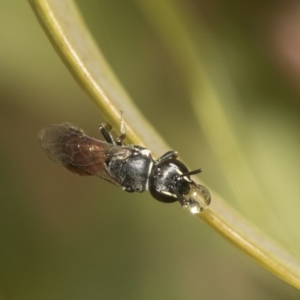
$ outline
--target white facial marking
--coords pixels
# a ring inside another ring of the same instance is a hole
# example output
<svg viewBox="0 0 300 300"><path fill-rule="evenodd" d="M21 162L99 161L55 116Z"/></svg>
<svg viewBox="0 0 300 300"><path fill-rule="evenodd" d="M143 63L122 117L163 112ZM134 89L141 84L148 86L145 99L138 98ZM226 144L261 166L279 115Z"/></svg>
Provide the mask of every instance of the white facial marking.
<svg viewBox="0 0 300 300"><path fill-rule="evenodd" d="M176 172L179 174L177 175L182 175L183 174L178 168L176 165L172 164L176 169ZM189 182L191 182L191 180L187 177L185 176L181 178L183 178L183 179Z"/></svg>
<svg viewBox="0 0 300 300"><path fill-rule="evenodd" d="M166 191L161 191L162 195L163 194L177 198L176 195Z"/></svg>

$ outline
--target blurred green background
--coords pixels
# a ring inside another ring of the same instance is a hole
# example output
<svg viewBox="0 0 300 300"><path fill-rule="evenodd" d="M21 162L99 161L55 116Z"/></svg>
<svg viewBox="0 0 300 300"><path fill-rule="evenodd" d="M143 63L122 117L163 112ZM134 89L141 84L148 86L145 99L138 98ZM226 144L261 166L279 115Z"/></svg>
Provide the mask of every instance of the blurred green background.
<svg viewBox="0 0 300 300"><path fill-rule="evenodd" d="M299 299L299 292L263 270L238 250L176 204L165 205L153 200L149 194L128 194L97 178L82 178L54 165L40 149L36 134L41 128L66 121L76 124L95 137L100 137L97 128L104 121L92 103L74 80L55 52L26 1L0 0L1 39L0 54L0 161L0 300L19 299L187 299ZM300 118L300 4L293 1L253 1L249 2L229 1L173 1L185 8L204 29L214 45L215 52L209 54L208 62L215 57L219 63L211 65L210 73L219 91L235 96L234 102L224 103L246 159L265 196L264 201L257 201L247 189L247 181L242 188L251 196L238 200L227 181L227 177L210 146L208 138L200 127L176 62L138 5L133 1L77 0L79 7L96 40L120 80L140 109L171 146L189 166L206 169L200 178L216 191L261 229L280 242L286 249L299 256L300 244L299 234L300 220L299 182ZM204 51L200 36L194 43ZM197 39L197 23L194 22L193 36Z"/></svg>

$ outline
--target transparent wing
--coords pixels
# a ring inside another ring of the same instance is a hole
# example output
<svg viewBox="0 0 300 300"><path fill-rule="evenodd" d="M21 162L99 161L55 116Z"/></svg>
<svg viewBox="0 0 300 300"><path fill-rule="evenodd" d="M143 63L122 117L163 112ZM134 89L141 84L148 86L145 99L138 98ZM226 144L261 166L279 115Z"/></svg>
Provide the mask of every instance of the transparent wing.
<svg viewBox="0 0 300 300"><path fill-rule="evenodd" d="M84 131L69 123L63 123L59 125L54 125L50 127L42 129L39 134L39 139L42 147L49 157L52 160L58 164L63 166L72 172L83 176L88 175L95 175L116 185L120 186L120 184L109 171L107 164L112 158L117 156L120 159L125 159L131 155L131 149L127 147L119 146L107 143L93 138L84 133Z"/></svg>

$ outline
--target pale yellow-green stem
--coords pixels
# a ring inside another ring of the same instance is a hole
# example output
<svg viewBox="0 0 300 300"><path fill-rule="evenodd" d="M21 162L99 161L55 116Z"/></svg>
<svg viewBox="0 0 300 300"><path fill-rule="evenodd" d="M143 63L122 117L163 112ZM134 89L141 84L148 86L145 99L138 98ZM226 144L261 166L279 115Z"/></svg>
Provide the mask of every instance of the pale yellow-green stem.
<svg viewBox="0 0 300 300"><path fill-rule="evenodd" d="M132 143L143 145L150 145L155 154L160 154L169 149L159 136L141 115L119 83L95 43L83 21L73 1L49 0L28 0L36 15L54 47L80 85L85 89L101 112L114 128L119 127L120 110L125 110L126 131L129 139ZM212 192L212 203L209 209L198 215L204 222L251 257L262 266L275 275L296 288L300 289L300 264L296 259L266 236L262 234L252 225L245 220L231 208L216 194Z"/></svg>

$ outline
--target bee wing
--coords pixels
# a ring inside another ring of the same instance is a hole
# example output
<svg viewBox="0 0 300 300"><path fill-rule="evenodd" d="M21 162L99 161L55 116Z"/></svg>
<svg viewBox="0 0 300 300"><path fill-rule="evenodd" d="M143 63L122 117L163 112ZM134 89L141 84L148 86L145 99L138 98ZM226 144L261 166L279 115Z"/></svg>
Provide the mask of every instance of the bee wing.
<svg viewBox="0 0 300 300"><path fill-rule="evenodd" d="M121 186L120 184L109 170L107 164L112 157L118 156L119 159L126 159L131 153L129 148L111 144L95 139L85 134L84 131L69 123L63 123L59 125L54 125L50 127L42 129L39 134L39 139L42 147L51 160L63 166L72 172L83 176L88 175L95 175L116 185Z"/></svg>

